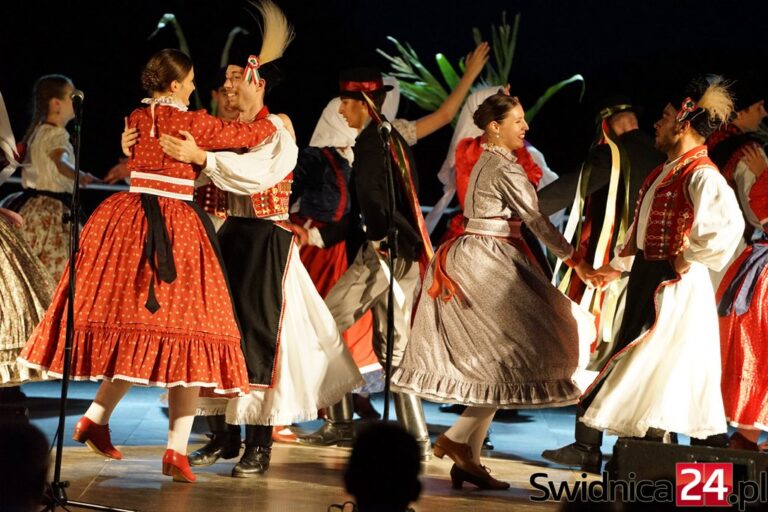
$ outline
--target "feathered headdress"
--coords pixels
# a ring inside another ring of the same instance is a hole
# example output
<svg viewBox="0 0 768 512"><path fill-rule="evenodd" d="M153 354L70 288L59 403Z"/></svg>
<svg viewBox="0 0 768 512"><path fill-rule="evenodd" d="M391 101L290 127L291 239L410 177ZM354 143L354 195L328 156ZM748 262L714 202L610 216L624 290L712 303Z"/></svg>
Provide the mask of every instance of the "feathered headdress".
<svg viewBox="0 0 768 512"><path fill-rule="evenodd" d="M729 88L730 84L721 75L705 75L694 79L688 84L687 91L688 95L682 102L677 114L677 122L688 121L695 130L705 138L729 121L734 109L734 102Z"/></svg>
<svg viewBox="0 0 768 512"><path fill-rule="evenodd" d="M251 0L250 4L259 11L262 20L259 25L262 33L262 46L258 55L249 55L246 65L245 78L249 83L253 83L259 79L258 68L263 65L276 60L282 56L288 46L295 36L294 30L281 10L272 0L265 0L255 1Z"/></svg>

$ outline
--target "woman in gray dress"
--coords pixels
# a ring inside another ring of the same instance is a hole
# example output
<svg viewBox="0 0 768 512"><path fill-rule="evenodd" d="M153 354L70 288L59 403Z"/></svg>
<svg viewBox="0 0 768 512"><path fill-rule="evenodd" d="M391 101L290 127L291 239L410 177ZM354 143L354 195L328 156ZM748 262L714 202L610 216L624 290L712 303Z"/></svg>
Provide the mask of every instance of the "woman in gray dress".
<svg viewBox="0 0 768 512"><path fill-rule="evenodd" d="M435 256L425 278L411 336L402 361L393 374L393 389L415 393L432 401L459 403L469 406L452 427L437 439L433 451L438 458L448 454L455 462L450 474L455 489L465 481L487 489L506 489L510 485L493 478L478 459L482 442L497 408L528 408L565 406L576 402L581 392L573 380L579 361L579 348L594 338L594 318L553 287L519 234L522 222L584 281L593 270L585 261L574 261L573 249L539 209L536 192L512 152L523 145L528 126L518 99L497 93L483 102L473 117L476 125L485 131L488 142L471 175L465 201L466 233L442 245Z"/></svg>

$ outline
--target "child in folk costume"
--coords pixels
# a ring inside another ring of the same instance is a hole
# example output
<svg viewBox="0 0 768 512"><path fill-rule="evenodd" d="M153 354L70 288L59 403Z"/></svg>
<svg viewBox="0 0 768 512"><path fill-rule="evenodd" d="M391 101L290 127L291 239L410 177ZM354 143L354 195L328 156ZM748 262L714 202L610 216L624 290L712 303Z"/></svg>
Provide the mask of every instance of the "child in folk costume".
<svg viewBox="0 0 768 512"><path fill-rule="evenodd" d="M21 171L22 184L24 191L10 196L4 200L4 206L19 213L26 220L20 231L35 255L54 279L59 280L68 259L70 226L64 215L69 212L74 175L74 152L66 126L75 117L71 95L76 90L71 80L64 75L44 75L36 81L33 89L34 109L32 122L23 141L27 148ZM81 171L80 183L85 186L97 179L93 176Z"/></svg>

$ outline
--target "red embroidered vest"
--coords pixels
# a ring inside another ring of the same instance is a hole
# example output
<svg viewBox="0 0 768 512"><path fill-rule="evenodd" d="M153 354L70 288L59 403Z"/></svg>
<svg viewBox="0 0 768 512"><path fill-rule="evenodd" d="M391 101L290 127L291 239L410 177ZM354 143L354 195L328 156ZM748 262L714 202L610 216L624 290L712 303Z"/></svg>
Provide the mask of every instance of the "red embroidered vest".
<svg viewBox="0 0 768 512"><path fill-rule="evenodd" d="M270 217L275 215L288 214L289 210L289 202L291 191L291 185L293 181L293 173L291 172L286 178L272 187L261 192L250 196L255 215L260 218Z"/></svg>
<svg viewBox="0 0 768 512"><path fill-rule="evenodd" d="M705 146L698 146L685 154L658 186L652 199L647 225L643 251L647 260L661 260L673 258L688 247L688 240L694 217L694 211L687 189L690 176L697 170L703 167L718 167L710 160ZM639 214L640 206L648 190L663 171L664 166L660 165L649 175L640 191L635 212L636 221Z"/></svg>
<svg viewBox="0 0 768 512"><path fill-rule="evenodd" d="M229 205L228 197L228 193L218 188L213 183L209 183L200 187L195 190L195 200L206 212L222 219L226 219ZM270 114L268 109L265 105L256 115L255 120L264 119Z"/></svg>

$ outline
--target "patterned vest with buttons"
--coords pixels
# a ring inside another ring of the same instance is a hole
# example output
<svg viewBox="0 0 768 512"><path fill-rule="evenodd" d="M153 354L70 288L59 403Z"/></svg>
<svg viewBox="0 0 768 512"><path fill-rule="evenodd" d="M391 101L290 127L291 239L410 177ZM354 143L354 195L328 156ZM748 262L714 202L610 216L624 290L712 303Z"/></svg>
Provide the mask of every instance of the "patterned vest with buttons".
<svg viewBox="0 0 768 512"><path fill-rule="evenodd" d="M688 239L693 222L694 210L687 189L690 176L699 169L705 167L717 168L715 164L710 160L705 146L698 146L685 154L658 186L653 197L648 219L643 251L646 260L660 260L671 259L686 249L689 243ZM661 165L651 172L640 191L634 217L637 218L642 203L646 193L662 172L665 166Z"/></svg>
<svg viewBox="0 0 768 512"><path fill-rule="evenodd" d="M291 191L291 185L293 181L293 173L291 172L286 178L272 187L262 192L250 195L255 216L259 218L264 218L279 215L287 215L289 211L289 202Z"/></svg>

